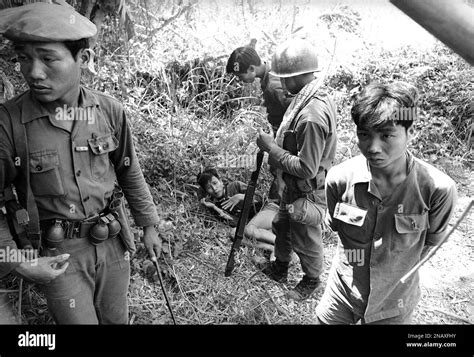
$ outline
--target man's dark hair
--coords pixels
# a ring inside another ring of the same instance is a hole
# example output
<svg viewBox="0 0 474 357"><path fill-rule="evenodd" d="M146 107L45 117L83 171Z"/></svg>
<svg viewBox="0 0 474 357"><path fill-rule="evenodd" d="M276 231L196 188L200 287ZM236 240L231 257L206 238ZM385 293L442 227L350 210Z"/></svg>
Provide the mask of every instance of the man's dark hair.
<svg viewBox="0 0 474 357"><path fill-rule="evenodd" d="M261 60L254 48L250 47L239 47L233 51L228 60L226 67L226 73L245 73L251 65L259 66L261 64Z"/></svg>
<svg viewBox="0 0 474 357"><path fill-rule="evenodd" d="M64 44L71 53L74 59L76 60L76 57L78 53L81 49L85 49L89 48L89 40L88 38L85 38L74 41L65 41L63 42Z"/></svg>
<svg viewBox="0 0 474 357"><path fill-rule="evenodd" d="M206 167L197 177L197 181L198 183L205 192L206 190L206 185L211 181L213 176L214 176L219 179L219 176L216 169L211 167Z"/></svg>
<svg viewBox="0 0 474 357"><path fill-rule="evenodd" d="M371 83L364 88L355 98L351 111L352 119L358 128L371 129L376 129L390 121L394 121L396 125L401 125L407 129L411 127L416 116L418 94L417 90L413 85L402 82L396 82L389 84Z"/></svg>

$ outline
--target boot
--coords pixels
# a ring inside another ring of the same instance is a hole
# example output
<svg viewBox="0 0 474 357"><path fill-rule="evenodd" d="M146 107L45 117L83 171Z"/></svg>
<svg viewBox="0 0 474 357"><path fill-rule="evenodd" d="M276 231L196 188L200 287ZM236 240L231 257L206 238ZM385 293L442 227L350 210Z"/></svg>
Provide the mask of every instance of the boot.
<svg viewBox="0 0 474 357"><path fill-rule="evenodd" d="M310 297L319 285L320 281L319 277L315 278L311 278L304 275L302 279L295 287L295 288L288 292L287 296L292 299L299 301L305 300Z"/></svg>
<svg viewBox="0 0 474 357"><path fill-rule="evenodd" d="M272 279L280 283L283 283L287 281L288 273L289 262L285 262L279 261L277 258L277 260L269 262L266 267L262 270L262 272Z"/></svg>

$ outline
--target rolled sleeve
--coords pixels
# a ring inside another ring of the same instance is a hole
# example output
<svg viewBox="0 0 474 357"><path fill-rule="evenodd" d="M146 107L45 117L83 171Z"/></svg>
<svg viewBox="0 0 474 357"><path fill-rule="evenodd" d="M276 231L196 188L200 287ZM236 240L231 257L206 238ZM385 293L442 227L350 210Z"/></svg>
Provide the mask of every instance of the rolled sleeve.
<svg viewBox="0 0 474 357"><path fill-rule="evenodd" d="M148 226L158 224L159 219L154 202L140 167L133 143L131 131L126 118L125 112L122 112L122 116L121 124L117 127L115 135L121 145L111 154L110 158L114 165L118 183L122 189L129 205L133 217L137 226Z"/></svg>
<svg viewBox="0 0 474 357"><path fill-rule="evenodd" d="M429 212L429 221L430 227L427 234L425 244L429 246L437 245L444 237L447 232L449 221L453 214L457 198L457 190L453 181L451 184L437 189L433 197L433 203Z"/></svg>

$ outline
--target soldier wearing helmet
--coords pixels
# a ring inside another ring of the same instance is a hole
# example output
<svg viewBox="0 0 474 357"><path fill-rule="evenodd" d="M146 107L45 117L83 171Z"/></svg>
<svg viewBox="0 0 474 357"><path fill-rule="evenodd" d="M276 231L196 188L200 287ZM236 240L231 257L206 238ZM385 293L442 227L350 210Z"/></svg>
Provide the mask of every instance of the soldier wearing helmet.
<svg viewBox="0 0 474 357"><path fill-rule="evenodd" d="M336 152L336 110L334 102L321 88L324 78L320 73L317 54L315 48L305 40L289 40L276 48L272 61L272 73L280 78L283 86L295 96L286 112L275 139L270 135L260 131L257 143L260 149L269 153L269 163L278 168L279 185L282 196L279 212L273 221L272 229L276 235L275 246L276 260L265 267L263 272L275 281L283 282L287 280L289 264L293 250L299 257L304 275L301 281L287 295L296 300L303 300L309 298L319 284L323 266L322 223L326 207L324 185L326 173L331 166Z"/></svg>

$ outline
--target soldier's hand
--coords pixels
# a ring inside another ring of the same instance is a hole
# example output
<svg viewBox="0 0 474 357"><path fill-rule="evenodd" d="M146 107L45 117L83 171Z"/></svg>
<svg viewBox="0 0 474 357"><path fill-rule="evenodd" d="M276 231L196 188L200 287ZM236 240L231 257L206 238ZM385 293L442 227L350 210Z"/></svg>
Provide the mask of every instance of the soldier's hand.
<svg viewBox="0 0 474 357"><path fill-rule="evenodd" d="M157 232L154 226L143 227L143 236L142 240L144 245L147 250L151 260L158 258L161 254L162 245L162 241Z"/></svg>
<svg viewBox="0 0 474 357"><path fill-rule="evenodd" d="M47 284L65 272L69 264L68 260L70 256L69 254L64 254L52 257L42 257L26 262L21 263L13 272L28 281L40 284Z"/></svg>
<svg viewBox="0 0 474 357"><path fill-rule="evenodd" d="M258 133L257 142L256 140L257 145L262 151L269 152L276 144L274 140L273 135L265 133L262 129L259 129Z"/></svg>

